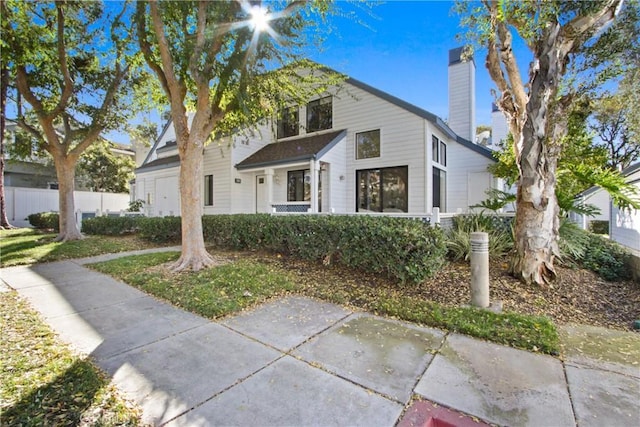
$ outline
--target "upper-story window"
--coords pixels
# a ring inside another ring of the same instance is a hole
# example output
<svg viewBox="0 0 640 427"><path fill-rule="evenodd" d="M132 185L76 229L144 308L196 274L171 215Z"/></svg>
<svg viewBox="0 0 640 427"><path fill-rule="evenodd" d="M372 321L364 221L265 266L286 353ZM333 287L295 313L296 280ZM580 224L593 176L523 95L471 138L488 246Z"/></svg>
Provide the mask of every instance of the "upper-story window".
<svg viewBox="0 0 640 427"><path fill-rule="evenodd" d="M443 166L447 166L447 147L445 143L441 141L434 135L432 135L432 158L433 162L438 163Z"/></svg>
<svg viewBox="0 0 640 427"><path fill-rule="evenodd" d="M356 134L356 159L364 159L380 157L380 129L370 131L357 133Z"/></svg>
<svg viewBox="0 0 640 427"><path fill-rule="evenodd" d="M312 101L307 104L307 121L306 125L308 133L332 128L332 96L327 97Z"/></svg>
<svg viewBox="0 0 640 427"><path fill-rule="evenodd" d="M299 135L299 112L298 107L289 107L284 109L280 112L280 116L278 120L277 135L277 139Z"/></svg>

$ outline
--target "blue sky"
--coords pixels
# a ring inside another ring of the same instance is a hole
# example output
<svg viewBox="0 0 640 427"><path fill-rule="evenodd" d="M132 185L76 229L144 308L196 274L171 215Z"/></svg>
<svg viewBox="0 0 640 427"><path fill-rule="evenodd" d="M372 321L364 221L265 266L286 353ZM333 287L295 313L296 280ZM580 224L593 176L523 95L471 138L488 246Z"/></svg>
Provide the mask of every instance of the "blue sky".
<svg viewBox="0 0 640 427"><path fill-rule="evenodd" d="M322 52L313 53L312 59L429 111L443 118L448 117L447 70L449 50L461 45L456 39L456 35L462 32L458 17L451 12L454 2L429 0L399 1L392 0L372 8L373 17L361 16L369 28L347 19L336 19L337 33L328 38ZM495 87L484 66L484 51L475 53L476 75L476 124L490 124L491 104L493 100L490 89Z"/></svg>
<svg viewBox="0 0 640 427"><path fill-rule="evenodd" d="M371 7L372 16L361 12L357 14L366 26L352 19L333 17L332 21L335 29L326 39L321 51L310 52L310 58L446 119L448 115L447 73L448 51L460 45L455 36L462 32L458 17L451 12L454 1L415 0L389 0ZM491 89L495 87L484 66L484 51L475 53L476 75L476 124L490 124L492 96ZM126 135L112 133L108 135L112 140L124 143L129 142ZM347 10L358 9L347 3L339 4ZM152 121L157 119L157 115L151 114Z"/></svg>

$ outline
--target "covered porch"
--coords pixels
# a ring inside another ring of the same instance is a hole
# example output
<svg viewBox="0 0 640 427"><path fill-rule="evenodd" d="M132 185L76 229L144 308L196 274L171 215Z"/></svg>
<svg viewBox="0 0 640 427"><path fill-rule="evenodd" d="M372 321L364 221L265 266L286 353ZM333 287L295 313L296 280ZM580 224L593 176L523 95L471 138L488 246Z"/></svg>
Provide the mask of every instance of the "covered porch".
<svg viewBox="0 0 640 427"><path fill-rule="evenodd" d="M235 166L238 171L254 182L255 202L255 211L259 213L309 213L332 212L332 181L344 179L344 173L338 170L332 170L332 164L324 158L338 143L345 140L347 131L335 131L318 135L273 143L264 147Z"/></svg>

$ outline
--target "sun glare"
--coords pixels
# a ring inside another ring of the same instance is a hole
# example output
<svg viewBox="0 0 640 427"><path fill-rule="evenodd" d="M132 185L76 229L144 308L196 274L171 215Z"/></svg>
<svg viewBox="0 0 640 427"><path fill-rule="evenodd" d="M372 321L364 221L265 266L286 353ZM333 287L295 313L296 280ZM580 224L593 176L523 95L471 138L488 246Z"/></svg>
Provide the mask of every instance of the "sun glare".
<svg viewBox="0 0 640 427"><path fill-rule="evenodd" d="M265 31L269 29L269 25L270 17L267 10L259 6L254 6L251 10L251 21L256 31L260 32Z"/></svg>

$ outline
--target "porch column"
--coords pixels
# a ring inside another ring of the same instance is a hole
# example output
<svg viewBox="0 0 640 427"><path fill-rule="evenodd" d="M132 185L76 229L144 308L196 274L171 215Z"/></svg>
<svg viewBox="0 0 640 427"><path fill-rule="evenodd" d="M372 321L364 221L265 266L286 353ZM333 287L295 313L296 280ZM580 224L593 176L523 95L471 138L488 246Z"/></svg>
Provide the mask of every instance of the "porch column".
<svg viewBox="0 0 640 427"><path fill-rule="evenodd" d="M318 197L319 189L318 191L319 175L318 177L319 169L319 162L313 159L310 160L311 190L311 201L310 199L311 212L318 213Z"/></svg>
<svg viewBox="0 0 640 427"><path fill-rule="evenodd" d="M266 197L268 206L267 208L267 212L271 212L272 208L273 200L273 186L274 170L271 168L266 168L265 171L266 178L267 192Z"/></svg>

